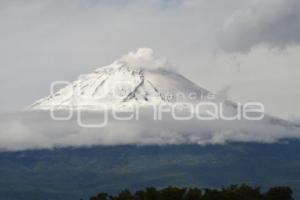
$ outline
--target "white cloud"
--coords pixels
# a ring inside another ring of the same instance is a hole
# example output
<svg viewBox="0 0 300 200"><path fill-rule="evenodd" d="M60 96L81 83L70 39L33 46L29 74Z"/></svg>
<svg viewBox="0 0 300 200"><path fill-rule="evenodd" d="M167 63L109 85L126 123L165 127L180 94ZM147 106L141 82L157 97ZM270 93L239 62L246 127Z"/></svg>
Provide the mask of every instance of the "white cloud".
<svg viewBox="0 0 300 200"><path fill-rule="evenodd" d="M170 68L171 67L169 63L167 62L166 58L155 58L154 55L154 51L150 48L140 48L135 51L130 52L127 54L121 57L120 62L121 62L129 66L140 67L146 68L149 69L168 68Z"/></svg>
<svg viewBox="0 0 300 200"><path fill-rule="evenodd" d="M270 47L283 48L289 45L300 44L300 2L297 0L255 0L250 6L236 11L227 19L218 35L218 42L222 49L228 52L249 52L254 46L262 44Z"/></svg>
<svg viewBox="0 0 300 200"><path fill-rule="evenodd" d="M73 119L69 121L55 121L51 119L49 112L33 112L31 113L26 112L7 115L1 115L0 128L0 149L4 151L61 147L73 147L99 145L120 145L124 144L139 145L158 145L181 144L197 144L201 145L212 144L224 144L228 142L253 142L272 143L284 139L293 138L300 139L299 128L283 125L277 122L273 123L267 119L262 121L200 121L196 119L184 121L173 120L167 116L161 121L154 121L151 112L142 112L140 116L140 120L125 121L109 120L108 125L102 128L83 128L78 126L75 114ZM103 120L97 113L86 113L84 121L87 123L95 122L95 120Z"/></svg>

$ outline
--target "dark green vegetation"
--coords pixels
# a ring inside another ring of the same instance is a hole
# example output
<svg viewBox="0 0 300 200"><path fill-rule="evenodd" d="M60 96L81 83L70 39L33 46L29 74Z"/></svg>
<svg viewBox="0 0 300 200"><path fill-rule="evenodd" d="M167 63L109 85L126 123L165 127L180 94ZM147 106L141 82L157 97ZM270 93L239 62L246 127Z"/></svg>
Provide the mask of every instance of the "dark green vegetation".
<svg viewBox="0 0 300 200"><path fill-rule="evenodd" d="M244 184L239 186L235 185L219 190L215 189L204 189L194 188L188 189L186 188L168 187L160 190L153 187L148 188L144 190L140 190L132 194L129 190L122 190L119 194L115 195L109 195L106 193L100 193L97 195L90 198L90 200L293 200L292 194L292 190L288 187L274 187L270 188L266 193L262 193L259 187L252 187Z"/></svg>
<svg viewBox="0 0 300 200"><path fill-rule="evenodd" d="M262 186L262 192L273 186L289 186L294 190L296 200L300 198L300 142L290 141L289 143L273 144L239 143L224 145L207 146L203 147L195 145L161 146L146 146L142 147L134 146L98 147L90 148L43 150L16 152L6 152L0 153L0 200L62 200L87 199L100 191L104 191L114 195L126 187L133 191L152 186L160 188L169 186L186 187L219 188L227 185L245 183L252 186Z"/></svg>

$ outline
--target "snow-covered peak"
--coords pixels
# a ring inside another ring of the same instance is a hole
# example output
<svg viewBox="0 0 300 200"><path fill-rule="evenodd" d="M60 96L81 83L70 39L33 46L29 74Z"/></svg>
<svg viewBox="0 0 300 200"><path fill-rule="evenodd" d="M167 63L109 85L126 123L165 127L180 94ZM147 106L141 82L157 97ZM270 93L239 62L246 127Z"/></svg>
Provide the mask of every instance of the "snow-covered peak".
<svg viewBox="0 0 300 200"><path fill-rule="evenodd" d="M198 86L174 71L168 69L168 64L165 59L158 59L154 57L153 49L145 48L141 48L134 52L131 52L123 56L109 65L97 69L92 73L79 76L78 80L71 83L57 92L53 93L49 96L38 101L30 107L34 109L67 108L97 109L97 107L105 105L110 107L119 104L135 104L142 105L194 101L198 101L209 92Z"/></svg>

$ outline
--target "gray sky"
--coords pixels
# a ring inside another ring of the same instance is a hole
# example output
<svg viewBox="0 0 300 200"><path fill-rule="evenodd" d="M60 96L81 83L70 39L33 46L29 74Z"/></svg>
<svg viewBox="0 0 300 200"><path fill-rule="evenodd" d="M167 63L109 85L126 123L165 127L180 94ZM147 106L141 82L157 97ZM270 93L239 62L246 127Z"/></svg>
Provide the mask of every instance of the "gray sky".
<svg viewBox="0 0 300 200"><path fill-rule="evenodd" d="M300 117L300 91L298 87L300 83L299 75L300 71L300 3L296 0L255 0L251 1L231 0L122 0L118 1L114 0L61 0L27 1L1 0L0 5L0 89L1 93L0 104L0 111L4 112L23 108L49 93L49 86L52 81L63 80L73 80L83 73L87 73L96 68L110 63L124 54L140 47L151 47L158 56L164 56L179 69L181 73L201 86L214 91L218 91L228 87L228 97L236 101L258 100L265 104L267 112L286 118Z"/></svg>

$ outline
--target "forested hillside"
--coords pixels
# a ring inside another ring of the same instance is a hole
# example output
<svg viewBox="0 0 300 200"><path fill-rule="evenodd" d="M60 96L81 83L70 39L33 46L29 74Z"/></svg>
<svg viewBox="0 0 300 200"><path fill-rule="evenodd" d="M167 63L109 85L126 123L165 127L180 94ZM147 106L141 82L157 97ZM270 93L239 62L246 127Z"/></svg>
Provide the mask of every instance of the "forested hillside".
<svg viewBox="0 0 300 200"><path fill-rule="evenodd" d="M191 145L157 146L118 146L102 147L68 148L49 150L37 150L14 152L0 152L0 199L21 200L38 200L43 199L52 200L63 200L86 199L102 191L112 194L116 194L125 188L134 191L149 187L163 188L168 186L194 188L192 187L209 188L220 188L234 184L244 183L253 186L261 186L263 192L274 186L289 186L294 192L295 199L299 199L300 177L300 142L291 141L282 143L270 144L246 143L235 143L223 145L211 145L207 146Z"/></svg>

